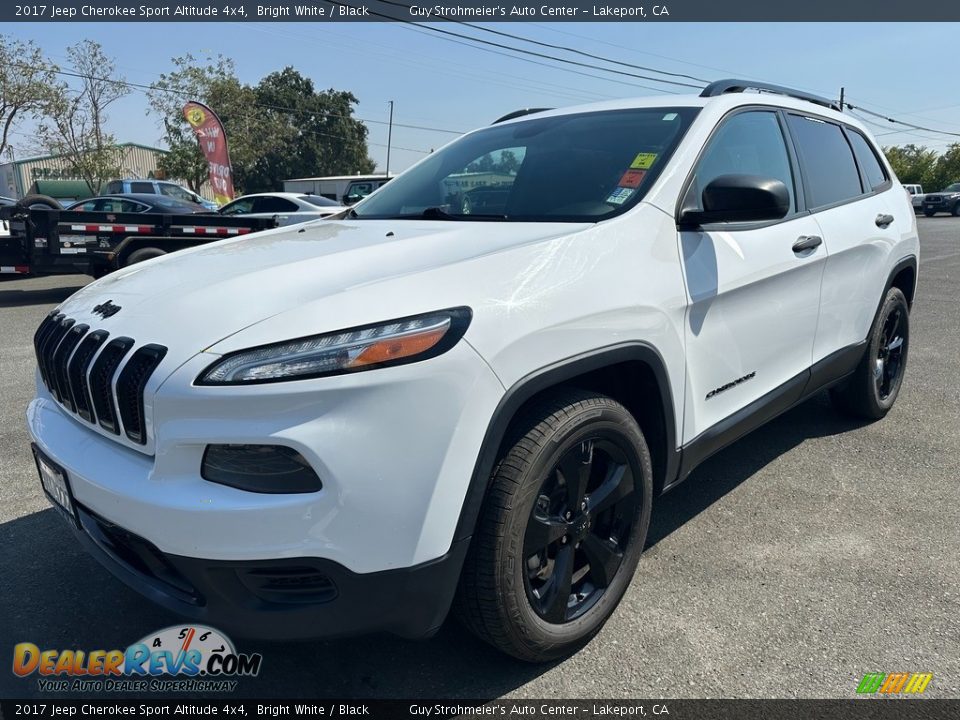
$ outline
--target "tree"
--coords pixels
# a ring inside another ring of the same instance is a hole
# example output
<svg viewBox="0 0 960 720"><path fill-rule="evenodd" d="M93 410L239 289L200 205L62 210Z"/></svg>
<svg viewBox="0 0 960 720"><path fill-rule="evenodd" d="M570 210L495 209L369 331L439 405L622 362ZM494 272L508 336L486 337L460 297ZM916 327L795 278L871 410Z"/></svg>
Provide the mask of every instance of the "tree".
<svg viewBox="0 0 960 720"><path fill-rule="evenodd" d="M69 169L86 182L92 194L99 193L104 183L120 174L122 163L122 150L117 147L115 137L106 131L107 113L109 106L130 92L123 78L114 79L116 69L113 61L104 54L101 46L93 41L85 40L66 50L76 74L80 76L78 89L64 85L57 87L53 98L45 105L45 117L38 128L38 138L43 148L51 154L62 156Z"/></svg>
<svg viewBox="0 0 960 720"><path fill-rule="evenodd" d="M936 184L930 184L931 190L940 190L952 183L960 182L960 143L953 143L947 149L937 160L935 168Z"/></svg>
<svg viewBox="0 0 960 720"><path fill-rule="evenodd" d="M258 104L270 117L270 124L276 144L266 148L251 177L251 183L261 190L275 189L283 180L293 177L373 173L376 164L368 155L366 125L353 117L354 105L359 101L351 92L333 90L317 91L312 81L290 66L263 78L254 89Z"/></svg>
<svg viewBox="0 0 960 720"><path fill-rule="evenodd" d="M0 35L0 159L11 145L10 137L21 120L28 118L39 119L57 92L57 73L59 68L44 57L41 51L33 41L23 42Z"/></svg>
<svg viewBox="0 0 960 720"><path fill-rule="evenodd" d="M900 147L890 147L884 148L884 152L900 181L907 184L921 184L933 189L936 184L935 172L938 156L936 151L927 149L926 147L911 144Z"/></svg>
<svg viewBox="0 0 960 720"><path fill-rule="evenodd" d="M371 173L375 166L367 155L366 127L351 116L356 99L351 93L332 90L317 93L311 80L291 68L269 74L254 87L240 83L233 60L222 56L202 62L190 54L173 59L174 70L164 74L148 94L151 110L161 117L166 139L171 151L159 165L168 176L185 179L192 189L197 190L208 175L207 165L192 131L182 116L182 106L191 99L208 105L220 117L228 142L235 186L238 191L251 192L278 189L284 179L309 175Z"/></svg>

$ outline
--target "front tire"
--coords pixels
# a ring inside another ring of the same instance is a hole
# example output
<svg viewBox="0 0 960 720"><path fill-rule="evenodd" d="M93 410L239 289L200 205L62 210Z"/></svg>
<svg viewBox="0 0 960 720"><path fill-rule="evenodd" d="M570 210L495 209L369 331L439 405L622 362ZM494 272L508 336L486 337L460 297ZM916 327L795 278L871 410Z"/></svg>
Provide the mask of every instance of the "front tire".
<svg viewBox="0 0 960 720"><path fill-rule="evenodd" d="M960 217L960 202L959 202L953 207L952 211L952 215L955 217Z"/></svg>
<svg viewBox="0 0 960 720"><path fill-rule="evenodd" d="M903 292L898 288L894 287L889 289L871 330L864 356L851 377L846 384L830 391L831 399L838 408L850 415L869 420L876 420L885 416L895 403L901 387L906 367L909 345L909 307Z"/></svg>
<svg viewBox="0 0 960 720"><path fill-rule="evenodd" d="M651 458L642 431L627 409L609 397L579 390L567 390L535 405L518 421L498 462L461 577L456 606L458 614L472 632L502 651L525 661L542 662L562 657L584 646L602 627L618 605L630 583L646 541L652 498Z"/></svg>

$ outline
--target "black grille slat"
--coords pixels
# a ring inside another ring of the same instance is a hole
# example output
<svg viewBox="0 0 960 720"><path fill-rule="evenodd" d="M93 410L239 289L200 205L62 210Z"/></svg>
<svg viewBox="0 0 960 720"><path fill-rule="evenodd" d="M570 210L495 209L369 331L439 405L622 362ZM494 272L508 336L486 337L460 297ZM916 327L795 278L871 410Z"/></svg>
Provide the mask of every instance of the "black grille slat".
<svg viewBox="0 0 960 720"><path fill-rule="evenodd" d="M91 362L97 351L109 336L109 332L102 330L96 330L91 332L81 341L68 365L67 374L68 384L72 394L72 408L85 420L92 423L96 422L91 401L87 375Z"/></svg>
<svg viewBox="0 0 960 720"><path fill-rule="evenodd" d="M44 384L47 383L43 370L41 360L42 356L41 351L41 347L47 336L53 329L56 324L55 318L57 315L56 311L52 311L39 326L34 336L33 341L38 364Z"/></svg>
<svg viewBox="0 0 960 720"><path fill-rule="evenodd" d="M54 394L60 402L69 407L71 411L76 412L76 407L73 400L67 373L67 364L73 352L89 328L86 324L72 326L65 336L54 353L52 360Z"/></svg>
<svg viewBox="0 0 960 720"><path fill-rule="evenodd" d="M100 426L115 434L119 434L119 429L113 395L112 380L116 371L124 357L133 345L134 341L130 338L122 337L110 341L99 355L90 372L90 390L93 408Z"/></svg>
<svg viewBox="0 0 960 720"><path fill-rule="evenodd" d="M59 401L60 397L59 389L56 383L58 379L54 362L56 354L62 343L66 338L69 331L76 321L72 319L67 318L60 321L59 326L51 336L47 344L44 354L45 366L48 384L50 391Z"/></svg>
<svg viewBox="0 0 960 720"><path fill-rule="evenodd" d="M121 372L117 382L117 404L125 433L130 439L141 444L146 442L144 403L144 390L151 375L166 353L166 347L151 344L141 347L134 353Z"/></svg>
<svg viewBox="0 0 960 720"><path fill-rule="evenodd" d="M168 348L154 344L147 344L132 352L136 342L127 336L110 339L109 331L100 329L90 331L88 324L80 324L54 310L45 317L34 333L33 342L41 379L51 394L63 407L89 423L100 426L116 435L120 435L122 427L127 438L142 445L147 443L147 430L144 395L148 381L166 354Z"/></svg>
<svg viewBox="0 0 960 720"><path fill-rule="evenodd" d="M39 340L39 347L37 353L38 364L41 372L41 376L48 389L52 386L48 372L47 363L49 356L59 339L62 330L61 321L66 317L60 313L52 317L48 327Z"/></svg>

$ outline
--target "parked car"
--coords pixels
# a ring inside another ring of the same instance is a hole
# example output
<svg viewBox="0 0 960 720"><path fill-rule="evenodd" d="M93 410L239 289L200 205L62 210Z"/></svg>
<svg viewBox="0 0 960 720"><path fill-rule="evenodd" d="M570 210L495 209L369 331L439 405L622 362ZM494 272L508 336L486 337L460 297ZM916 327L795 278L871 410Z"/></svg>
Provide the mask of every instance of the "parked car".
<svg viewBox="0 0 960 720"><path fill-rule="evenodd" d="M199 213L206 212L205 208L199 206L195 203L181 200L170 196L138 193L128 193L99 196L76 202L68 206L68 210L91 212L118 213L159 213L180 214Z"/></svg>
<svg viewBox="0 0 960 720"><path fill-rule="evenodd" d="M922 186L918 184L905 184L903 186L911 198L912 205L916 213L922 211L922 203L925 195Z"/></svg>
<svg viewBox="0 0 960 720"><path fill-rule="evenodd" d="M391 175L376 174L372 175L353 175L316 177L292 179L284 181L283 191L302 194L309 193L322 196L335 201L343 205L351 205L370 194L390 181L395 176Z"/></svg>
<svg viewBox="0 0 960 720"><path fill-rule="evenodd" d="M277 217L278 225L286 225L324 218L344 211L346 208L331 200L317 195L298 193L275 192L245 195L222 207L218 212L222 215L235 215L255 217Z"/></svg>
<svg viewBox="0 0 960 720"><path fill-rule="evenodd" d="M954 183L949 185L940 192L925 195L923 200L922 207L925 216L931 217L939 212L944 212L952 214L954 216L960 216L960 183Z"/></svg>
<svg viewBox="0 0 960 720"><path fill-rule="evenodd" d="M697 95L624 100L519 116L467 134L424 159L336 220L278 230L173 253L88 285L49 313L35 335L40 382L26 415L43 487L83 545L122 580L177 613L245 635L281 639L384 631L418 638L435 633L453 605L470 629L500 650L528 661L554 660L583 646L614 612L636 572L647 537L653 498L678 486L699 463L758 426L827 388L838 410L872 422L885 417L898 397L907 362L919 243L911 204L866 126L828 100L773 85L719 80ZM518 162L503 215L466 214L446 201L450 177L509 151ZM829 504L829 471L803 478L808 490Z"/></svg>
<svg viewBox="0 0 960 720"><path fill-rule="evenodd" d="M106 194L144 194L161 195L199 205L208 210L215 210L219 207L215 202L205 199L197 193L172 182L146 179L123 179L109 182L105 190Z"/></svg>

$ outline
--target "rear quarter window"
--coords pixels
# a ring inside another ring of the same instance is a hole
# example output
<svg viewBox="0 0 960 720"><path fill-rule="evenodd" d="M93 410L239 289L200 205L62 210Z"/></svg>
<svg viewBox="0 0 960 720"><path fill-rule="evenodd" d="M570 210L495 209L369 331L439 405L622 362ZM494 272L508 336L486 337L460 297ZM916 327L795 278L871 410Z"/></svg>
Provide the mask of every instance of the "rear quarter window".
<svg viewBox="0 0 960 720"><path fill-rule="evenodd" d="M855 130L847 130L857 160L871 190L876 190L883 186L888 180L886 172L872 147L865 137ZM911 194L918 192L916 185L910 185Z"/></svg>
<svg viewBox="0 0 960 720"><path fill-rule="evenodd" d="M808 206L813 209L835 204L857 197L863 193L860 177L852 150L840 126L823 120L790 114L788 118L790 129L796 143L805 176Z"/></svg>
<svg viewBox="0 0 960 720"><path fill-rule="evenodd" d="M130 182L131 193L155 194L155 189L153 183L147 182Z"/></svg>

